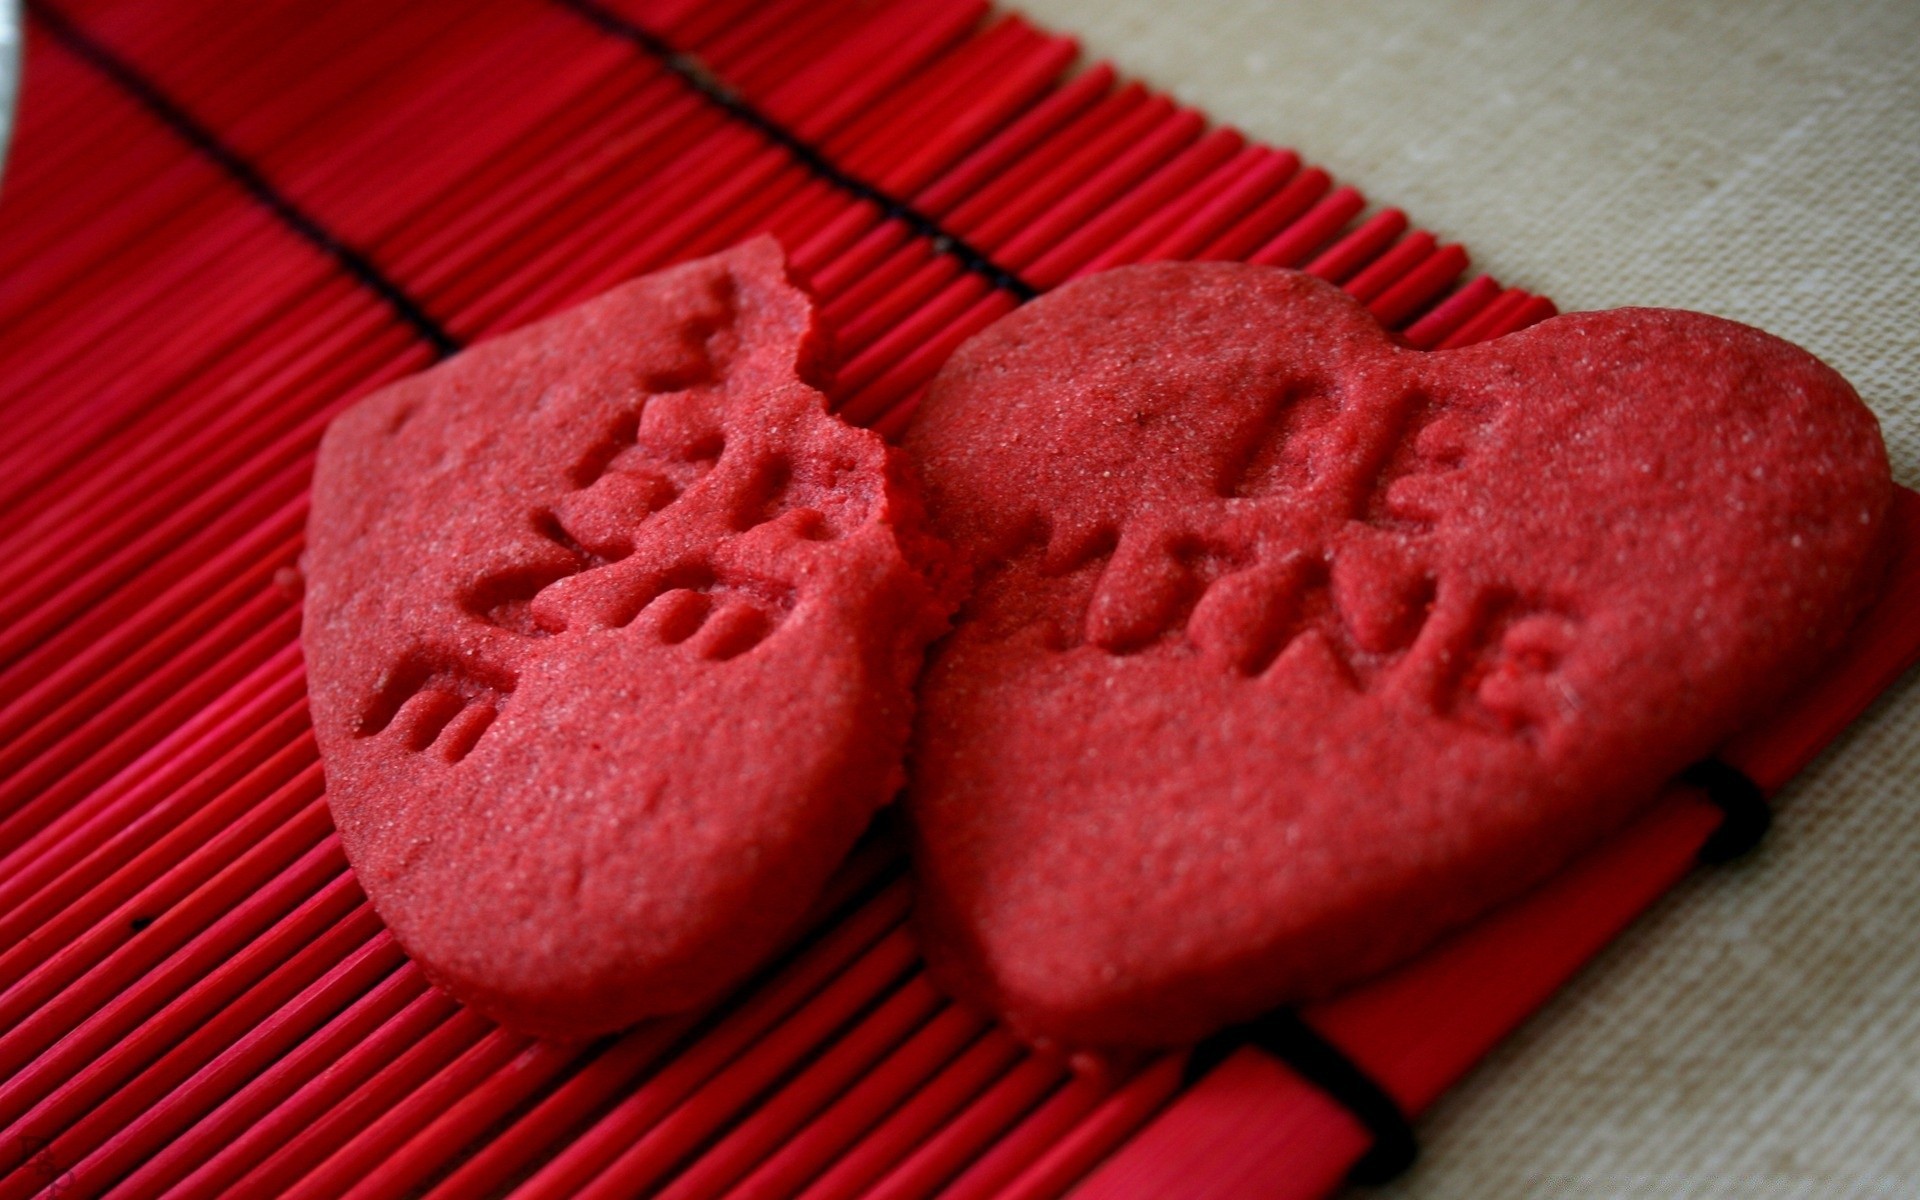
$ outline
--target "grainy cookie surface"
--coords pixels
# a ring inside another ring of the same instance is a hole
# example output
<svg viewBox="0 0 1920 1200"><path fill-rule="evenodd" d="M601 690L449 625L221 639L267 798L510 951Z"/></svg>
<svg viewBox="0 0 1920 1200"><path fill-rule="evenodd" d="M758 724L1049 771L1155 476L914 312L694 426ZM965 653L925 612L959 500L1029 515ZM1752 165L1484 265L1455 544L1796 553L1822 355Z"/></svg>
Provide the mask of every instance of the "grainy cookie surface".
<svg viewBox="0 0 1920 1200"><path fill-rule="evenodd" d="M942 551L924 536L919 506L881 440L830 415L815 386L823 350L807 296L789 282L778 246L763 240L623 286L567 313L483 344L358 403L328 430L316 468L303 636L330 803L356 874L406 950L455 995L518 1029L580 1037L706 1001L751 969L802 915L877 808L899 787L915 676L947 609L926 580Z"/></svg>
<svg viewBox="0 0 1920 1200"><path fill-rule="evenodd" d="M1035 1039L1086 1048L1171 1045L1372 974L1546 877L1805 677L1836 645L1877 584L1891 482L1875 421L1842 379L1801 350L1748 327L1693 313L1639 309L1562 317L1488 345L1432 354L1401 348L1339 291L1303 275L1234 264L1154 264L1074 282L1009 316L963 347L939 375L908 437L934 524L975 572L976 589L923 680L910 793L922 938L937 977Z"/></svg>

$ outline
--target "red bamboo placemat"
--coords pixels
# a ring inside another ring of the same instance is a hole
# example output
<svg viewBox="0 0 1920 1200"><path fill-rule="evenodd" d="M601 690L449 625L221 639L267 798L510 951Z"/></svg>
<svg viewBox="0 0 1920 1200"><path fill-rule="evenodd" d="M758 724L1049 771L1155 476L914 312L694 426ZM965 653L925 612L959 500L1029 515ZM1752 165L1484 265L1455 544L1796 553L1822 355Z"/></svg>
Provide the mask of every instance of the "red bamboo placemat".
<svg viewBox="0 0 1920 1200"><path fill-rule="evenodd" d="M1263 1052L1245 1048L1191 1085L1176 1055L1112 1081L1077 1079L941 997L918 973L897 855L883 831L855 858L791 954L717 1012L651 1024L590 1046L545 1045L498 1030L427 987L367 908L332 837L303 703L295 565L317 433L344 403L467 342L577 301L625 278L771 229L790 249L842 334L844 412L893 432L952 346L1025 298L1083 271L1155 257L1243 258L1310 269L1348 289L1418 346L1462 345L1540 320L1550 303L1466 272L1467 258L1283 151L1254 145L1101 66L1072 73L1073 45L965 0L672 3L498 0L462 5L67 1L33 6L20 130L0 202L0 577L0 1194L993 1196L1316 1195L1336 1185L1368 1140L1349 1113ZM1302 1016L1416 1113L1688 867L1721 813L1679 788L1628 831L1550 886L1394 974ZM1770 789L1795 772L1913 658L1920 641L1920 554L1902 553L1888 595L1829 678L1724 755ZM1913 495L1901 494L1903 546L1920 530Z"/></svg>

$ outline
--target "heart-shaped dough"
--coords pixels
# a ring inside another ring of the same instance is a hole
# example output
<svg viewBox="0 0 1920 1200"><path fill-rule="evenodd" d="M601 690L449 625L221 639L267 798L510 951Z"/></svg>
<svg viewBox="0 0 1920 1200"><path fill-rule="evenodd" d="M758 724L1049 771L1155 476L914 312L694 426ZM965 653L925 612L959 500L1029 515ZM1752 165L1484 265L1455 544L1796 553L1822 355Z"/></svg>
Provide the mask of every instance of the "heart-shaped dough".
<svg viewBox="0 0 1920 1200"><path fill-rule="evenodd" d="M789 282L778 246L766 239L629 284L555 318L488 342L366 399L333 423L320 450L310 524L304 635L314 719L336 822L359 880L404 947L458 998L523 1031L581 1037L710 1000L758 963L803 914L878 807L899 787L915 676L948 608L925 578L943 552L923 534L921 512L881 439L830 416L812 380L821 356L809 298Z"/></svg>
<svg viewBox="0 0 1920 1200"><path fill-rule="evenodd" d="M939 979L1036 1039L1085 1048L1173 1045L1374 973L1545 878L1804 678L1838 642L1876 585L1891 481L1875 420L1842 379L1803 351L1753 329L1699 314L1637 309L1562 317L1490 344L1433 354L1402 348L1347 296L1307 276L1235 264L1153 264L1076 281L1007 317L964 346L939 374L908 438L935 527L976 571L976 590L923 678L909 795L923 943Z"/></svg>

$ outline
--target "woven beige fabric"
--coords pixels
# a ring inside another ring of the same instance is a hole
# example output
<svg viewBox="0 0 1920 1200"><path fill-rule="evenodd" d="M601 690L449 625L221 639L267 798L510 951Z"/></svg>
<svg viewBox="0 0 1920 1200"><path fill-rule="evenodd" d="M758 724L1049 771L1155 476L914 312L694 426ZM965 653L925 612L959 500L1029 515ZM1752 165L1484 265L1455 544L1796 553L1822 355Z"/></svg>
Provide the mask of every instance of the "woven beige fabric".
<svg viewBox="0 0 1920 1200"><path fill-rule="evenodd" d="M1699 309L1754 323L1808 347L1848 375L1880 416L1900 481L1920 483L1920 4L1905 0L1749 4L1521 3L1516 0L1329 0L1268 5L1251 0L1018 0L1040 24L1081 35L1087 50L1264 140L1286 145L1477 255L1476 267L1580 309L1646 303ZM1774 838L1747 863L1697 873L1422 1122L1424 1162L1383 1196L1920 1197L1920 688L1910 677L1783 796Z"/></svg>

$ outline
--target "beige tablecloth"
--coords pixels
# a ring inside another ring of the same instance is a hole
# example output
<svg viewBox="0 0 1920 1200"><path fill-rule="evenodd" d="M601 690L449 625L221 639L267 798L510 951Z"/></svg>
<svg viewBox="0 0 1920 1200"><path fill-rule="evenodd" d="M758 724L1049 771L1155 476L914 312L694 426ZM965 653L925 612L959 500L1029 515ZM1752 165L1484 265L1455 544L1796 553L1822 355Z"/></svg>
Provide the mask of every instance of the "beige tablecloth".
<svg viewBox="0 0 1920 1200"><path fill-rule="evenodd" d="M1806 346L1846 373L1880 416L1900 482L1920 485L1920 1L1908 0L1741 4L1334 0L1262 5L1252 0L1018 0L1040 24L1081 35L1087 50L1264 140L1288 146L1476 255L1476 267L1580 309L1645 303L1699 309L1754 323ZM1424 1162L1385 1194L1414 1197L1597 1196L1920 1196L1920 687L1910 677L1783 796L1772 841L1739 866L1696 873L1424 1121Z"/></svg>

